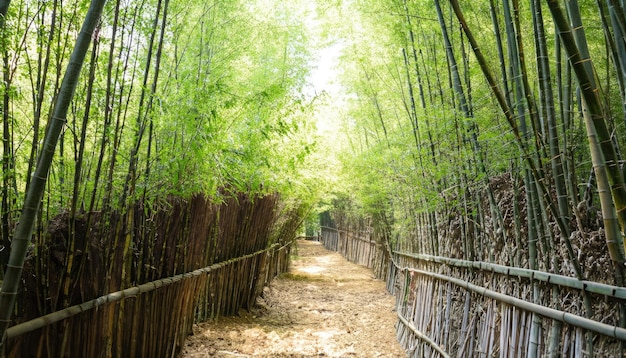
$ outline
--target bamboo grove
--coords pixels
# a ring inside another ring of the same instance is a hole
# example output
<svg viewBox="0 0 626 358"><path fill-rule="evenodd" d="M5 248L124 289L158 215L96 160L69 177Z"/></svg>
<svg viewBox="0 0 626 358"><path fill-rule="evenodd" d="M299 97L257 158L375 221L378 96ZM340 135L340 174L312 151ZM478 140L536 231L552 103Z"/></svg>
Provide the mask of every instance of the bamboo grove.
<svg viewBox="0 0 626 358"><path fill-rule="evenodd" d="M312 8L298 3L218 1L121 0L33 1L0 1L0 43L2 62L2 175L0 208L2 283L0 298L1 331L17 323L60 310L112 293L244 256L249 264L220 270L209 284L204 278L155 296L182 304L181 318L167 318L172 329L141 338L123 331L122 327L135 327L144 313L140 303L122 301L99 312L37 331L36 336L12 337L8 348L13 354L51 355L133 355L121 347L141 353L136 344L152 345L161 355L179 348L195 317L206 320L220 314L231 314L254 301L257 281L262 284L286 267L268 269L287 254L269 259L245 256L291 240L321 190L314 175L302 176L315 145L312 105L315 97L304 93L311 47L303 20ZM90 343L80 348L67 342L78 334ZM149 296L140 297L153 303L145 309L157 311L158 302ZM92 319L100 323L90 334L84 325ZM157 337L162 337L162 345L141 340ZM171 312L164 309L162 315L152 314L156 322Z"/></svg>
<svg viewBox="0 0 626 358"><path fill-rule="evenodd" d="M67 107L42 201L37 228L61 211L93 213L114 209L122 211L140 201L157 206L170 195L186 197L200 192L218 201L232 193L244 192L264 194L279 191L298 197L305 188L296 178L314 145L308 116L310 99L301 94L307 72L307 41L297 5L287 7L217 2L174 2L162 1L110 1L105 3L101 17L96 20L74 94ZM52 119L64 115L57 112L63 76L89 5L85 2L36 1L11 2L3 27L3 53L4 57L2 231L4 246L8 247L26 192L34 181L32 174Z"/></svg>
<svg viewBox="0 0 626 358"><path fill-rule="evenodd" d="M625 3L621 1L543 1L491 0L467 2L398 0L394 1L355 1L336 10L359 13L355 26L346 25L350 38L344 42L343 80L350 93L344 116L344 176L363 179L353 182L348 191L337 191L331 217L324 225L359 233L369 224L373 234L395 252L400 285L399 308L412 323L422 322L423 332L432 332L432 336L421 336L405 327L401 337L416 357L424 354L469 356L487 351L505 356L522 353L531 356L611 356L624 351L624 342L599 337L595 330L577 328L537 313L499 304L471 290L452 289L455 279L489 288L494 284L513 298L555 310L572 310L581 317L626 328L626 302L614 296L604 296L555 283L549 284L508 274L491 276L486 272L451 265L449 259L523 269L619 287L624 287L624 235L626 231L623 148L626 136ZM509 346L494 343L493 334L509 340ZM450 276L449 282L438 276L424 276L426 271ZM424 257L437 257L437 265Z"/></svg>

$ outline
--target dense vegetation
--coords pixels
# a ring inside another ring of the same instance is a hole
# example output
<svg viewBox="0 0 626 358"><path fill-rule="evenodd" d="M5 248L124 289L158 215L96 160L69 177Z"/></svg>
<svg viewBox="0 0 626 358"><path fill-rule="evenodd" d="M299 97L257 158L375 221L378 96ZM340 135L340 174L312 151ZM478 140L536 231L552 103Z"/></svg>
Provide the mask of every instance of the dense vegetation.
<svg viewBox="0 0 626 358"><path fill-rule="evenodd" d="M616 4L568 1L567 8L559 3L482 1L459 5L455 2L361 1L339 11L356 11L360 17L350 25L351 38L345 42L343 62L345 86L349 91L344 126L348 144L342 162L346 177L361 179L350 181L351 189L337 195L359 207L360 212L387 222L405 239L416 226L415 215L452 207L469 220L475 216L482 198L487 202L495 228L504 226L503 217L513 214L498 211L494 195L498 177L509 177L526 192L523 202L512 203L510 210L528 211L528 222L517 223L516 231L493 230L501 235L511 235L517 240L535 242L534 237L568 246L571 232L577 229L605 227L607 249L615 263L615 281L622 285L623 272L624 192L621 153L625 138L624 83L623 64L625 60L622 9ZM511 257L511 264L541 266L542 255L552 256L538 245L528 257ZM568 247L574 275L581 276L582 270ZM469 245L464 257L476 257Z"/></svg>
<svg viewBox="0 0 626 358"><path fill-rule="evenodd" d="M315 127L312 116L316 95L305 89L314 44L308 35L314 8L304 2L174 1L4 1L0 4L2 63L2 171L0 225L3 284L0 306L3 328L8 325L19 282L18 321L44 314L111 292L248 253L291 236L320 193L315 171L304 174L315 146ZM196 261L188 251L203 246ZM24 259L26 280L20 280ZM199 229L193 226L196 221L207 225ZM233 235L223 228L231 226Z"/></svg>

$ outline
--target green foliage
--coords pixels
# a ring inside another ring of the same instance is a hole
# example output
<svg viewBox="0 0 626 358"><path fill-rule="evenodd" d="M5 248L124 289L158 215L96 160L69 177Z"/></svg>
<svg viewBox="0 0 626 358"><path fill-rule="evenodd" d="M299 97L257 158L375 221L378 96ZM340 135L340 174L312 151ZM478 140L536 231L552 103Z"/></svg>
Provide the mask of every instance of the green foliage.
<svg viewBox="0 0 626 358"><path fill-rule="evenodd" d="M396 0L389 2L363 0L343 3L332 9L324 8L325 13L351 13L352 22L328 25L334 32L328 38L345 37L341 59L342 81L348 96L335 116L343 123L342 147L338 147L341 171L335 193L324 200L324 209L333 205L333 198L349 197L354 212L373 217L384 212L411 228L414 214L444 207L454 207L465 194L484 189L489 178L505 175L513 168L517 168L522 155L514 135L491 91L469 45L447 3L442 1L444 17L458 65L462 88L469 104L469 114L463 113L458 104L459 98L452 88L449 67L439 24L432 3ZM589 154L577 99L573 97L572 116L569 122L563 124L563 115L557 107L557 130L567 148L563 149L576 176L587 179L590 168ZM489 1L462 4L469 26L480 38L481 50L494 72L499 73L500 63ZM519 3L520 32L532 99L543 112L539 90L534 32L529 4ZM592 27L588 36L596 63L608 64L598 74L601 84L605 82L609 108L617 114L622 112L619 88L607 84L614 83L615 69L607 60L608 53L600 27ZM538 151L542 170L548 170L550 158L543 153L547 152L545 113L540 111L539 122L528 129L537 131L530 148ZM552 60L556 56L554 26L546 19L548 54ZM583 15L592 22L598 19L597 9L591 2L582 5ZM503 31L505 25L500 1L496 1L497 18ZM551 76L555 84L557 68L552 61ZM513 93L513 80L508 78L508 90ZM505 57L509 45L503 35ZM615 124L616 132L623 131L622 124Z"/></svg>
<svg viewBox="0 0 626 358"><path fill-rule="evenodd" d="M514 136L497 105L464 36L445 3L442 9L472 115L462 114L450 82L450 73L437 16L431 2L358 0L354 1L182 1L170 1L158 74L155 57L164 10L157 14L157 2L128 1L107 3L98 38L99 42L92 107L88 117L85 150L77 198L71 197L87 93L88 66L85 66L68 118L61 149L56 153L45 208L61 209L72 199L94 209L115 203L128 179L130 152L138 145L135 195L129 201L178 195L185 197L202 192L219 198L223 189L261 194L280 192L287 201L301 202L316 214L331 207L338 198L349 197L360 213L373 216L386 212L391 217L408 221L412 213L443 206L459 188L482 188L487 177L505 174L521 158ZM14 197L20 198L30 175L31 149L36 157L58 83L87 3L83 2L56 3L15 2L10 8L6 37L12 76L8 91L15 178ZM342 83L338 93L310 93L306 86L316 56L328 48L341 50L335 83ZM498 69L499 61L488 1L463 4L470 27L479 35L490 66ZM568 140L564 150L573 160L575 174L585 178L590 168L579 106L574 104L571 124L558 129ZM623 140L624 123L619 86L613 86L616 70L609 65L596 73L605 90L618 143ZM532 91L537 87L535 49L529 4L521 3L520 8L521 35ZM601 64L609 59L601 29L592 27L588 32L592 56ZM593 21L600 15L593 3L582 3L583 18ZM550 57L556 53L553 26L546 21ZM147 46L154 31L155 41L151 50ZM118 16L115 38L113 29L116 12ZM503 15L498 13L499 24L504 28ZM541 132L536 142L545 145ZM320 123L334 123L330 129ZM142 91L149 96L141 102ZM136 140L143 127L142 140ZM142 74L147 73L145 88Z"/></svg>
<svg viewBox="0 0 626 358"><path fill-rule="evenodd" d="M129 156L141 133L137 156L137 189L130 202L146 195L156 198L172 194L186 197L198 192L217 193L223 188L260 194L277 191L303 198L311 194L310 182L301 176L315 147L311 100L300 95L308 72L309 44L302 18L307 16L308 6L295 2L262 1L250 3L189 0L170 2L158 74L155 57L164 8L157 15L157 4L133 1L120 3L108 2L98 36L99 44L92 111L88 117L86 151L79 200L87 205L100 206L104 195L119 197L127 179ZM16 170L19 188L24 188L28 161L33 139L32 119L39 107L36 101L40 80L44 91L37 142L42 138L50 105L49 99L54 97L60 74L53 68L62 68L70 48L77 24L84 15L87 3L63 4L53 10L51 2L41 3L37 13L30 2L11 6L9 21L11 50L16 62L15 80L11 88L12 108L21 108L14 115L13 133L18 144L15 149ZM84 109L87 65L71 108L67 127L52 172L50 188L48 200L61 206L70 200L73 173ZM49 70L44 69L46 47L50 47ZM153 85L155 89L153 97L141 100L140 92L150 93ZM150 59L148 44L153 31L155 39ZM142 72L148 73L146 89L141 86ZM53 11L56 11L56 27L50 32ZM119 15L113 39L113 29L116 10ZM91 193L96 191L95 202L90 204ZM146 114L148 100L153 105ZM102 142L104 156L99 158ZM104 187L112 188L110 193L105 193ZM155 32L155 17L159 25Z"/></svg>

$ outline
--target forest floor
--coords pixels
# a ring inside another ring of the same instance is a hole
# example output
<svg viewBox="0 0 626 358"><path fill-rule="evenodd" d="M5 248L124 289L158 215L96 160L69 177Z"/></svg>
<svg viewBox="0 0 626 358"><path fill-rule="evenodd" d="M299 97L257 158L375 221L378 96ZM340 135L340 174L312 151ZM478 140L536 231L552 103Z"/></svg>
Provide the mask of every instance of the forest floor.
<svg viewBox="0 0 626 358"><path fill-rule="evenodd" d="M374 278L369 269L346 261L340 254L326 250L319 242L299 240L297 256L293 257L290 270L273 281L270 288L265 288L264 293L257 302L257 307L248 311L242 310L238 317L221 317L215 321L194 325L193 335L188 338L181 354L182 358L215 357L407 357L403 350L397 342L394 327L398 317L394 311L394 298L387 293L383 282Z"/></svg>

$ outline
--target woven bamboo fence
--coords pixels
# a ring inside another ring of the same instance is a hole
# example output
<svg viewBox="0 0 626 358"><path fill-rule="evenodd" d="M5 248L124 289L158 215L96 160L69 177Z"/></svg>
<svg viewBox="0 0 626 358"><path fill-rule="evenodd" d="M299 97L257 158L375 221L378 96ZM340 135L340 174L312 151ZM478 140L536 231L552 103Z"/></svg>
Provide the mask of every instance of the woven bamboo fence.
<svg viewBox="0 0 626 358"><path fill-rule="evenodd" d="M397 249L387 259L388 264L382 276L387 282L387 288L396 298L396 310L398 314L397 337L410 357L526 357L530 351L536 352L538 357L625 357L626 330L619 323L620 309L626 302L626 288L590 281L582 281L567 276L474 260L465 260L425 254L414 254ZM324 226L321 237L327 248L341 252L353 262L366 263L373 257L389 255L384 242L367 236L356 239L361 230L350 232L349 227L338 229ZM583 304L583 293L591 297L593 313L587 312ZM594 343L593 354L588 351L587 336L591 336ZM424 240L421 245L434 250L434 240ZM397 246L403 250L411 251L420 249L414 246ZM430 230L426 226L424 234ZM558 344L549 344L552 340Z"/></svg>
<svg viewBox="0 0 626 358"><path fill-rule="evenodd" d="M283 208L277 196L254 198L241 195L226 200L223 204L215 204L202 197L195 197L188 201L173 199L158 210L148 210L139 204L126 215L110 215L104 226L102 217L89 225L75 218L82 225L52 225L36 256L30 260L16 320L5 336L2 353L9 357L140 357L156 357L175 356L180 350L194 323L236 313L241 309L250 308L270 280L287 269L291 244L302 219L298 209ZM55 274L60 254L55 244L68 239L67 227L90 227L92 230L77 230L75 239L84 245L76 245L83 254L77 258L81 266L68 279ZM72 289L62 298L63 279L70 280Z"/></svg>

